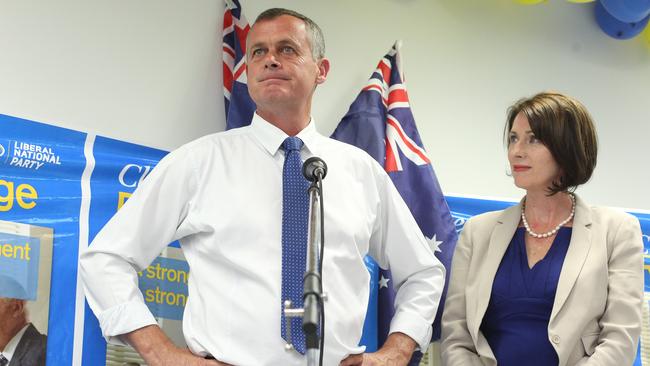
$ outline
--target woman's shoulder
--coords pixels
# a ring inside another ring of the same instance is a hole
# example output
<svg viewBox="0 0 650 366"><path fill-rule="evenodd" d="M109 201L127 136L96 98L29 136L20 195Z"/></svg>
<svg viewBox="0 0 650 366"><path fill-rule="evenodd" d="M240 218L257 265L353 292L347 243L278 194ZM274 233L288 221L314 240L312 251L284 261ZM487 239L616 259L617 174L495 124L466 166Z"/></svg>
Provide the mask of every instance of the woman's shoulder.
<svg viewBox="0 0 650 366"><path fill-rule="evenodd" d="M597 224L618 225L625 223L638 223L638 219L634 216L626 212L622 209L618 208L603 206L589 206L589 210L592 216L592 221Z"/></svg>
<svg viewBox="0 0 650 366"><path fill-rule="evenodd" d="M602 233L611 239L612 238L622 233L637 233L640 237L640 225L639 221L636 217L620 208L590 205L585 205L582 207L586 207L587 213L576 211L576 220L591 227L591 231ZM574 226L576 221L574 219Z"/></svg>

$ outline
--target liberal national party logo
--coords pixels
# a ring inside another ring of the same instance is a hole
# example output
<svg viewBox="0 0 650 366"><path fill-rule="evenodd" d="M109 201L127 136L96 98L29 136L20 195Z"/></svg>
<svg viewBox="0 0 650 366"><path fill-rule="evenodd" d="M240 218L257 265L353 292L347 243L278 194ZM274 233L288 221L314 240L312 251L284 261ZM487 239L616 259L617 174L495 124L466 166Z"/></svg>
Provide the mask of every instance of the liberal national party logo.
<svg viewBox="0 0 650 366"><path fill-rule="evenodd" d="M8 141L0 141L0 163L6 163L9 157L9 146L10 142Z"/></svg>
<svg viewBox="0 0 650 366"><path fill-rule="evenodd" d="M16 167L29 169L38 170L45 165L61 165L60 157L51 146L42 145L38 144L18 141L9 141L6 143L0 143L0 161Z"/></svg>

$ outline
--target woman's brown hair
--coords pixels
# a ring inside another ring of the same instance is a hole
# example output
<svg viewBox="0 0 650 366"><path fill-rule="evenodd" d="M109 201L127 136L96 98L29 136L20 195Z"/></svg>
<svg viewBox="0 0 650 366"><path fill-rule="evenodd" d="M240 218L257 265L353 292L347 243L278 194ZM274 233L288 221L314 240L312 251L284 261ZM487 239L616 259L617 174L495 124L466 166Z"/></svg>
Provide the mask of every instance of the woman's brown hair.
<svg viewBox="0 0 650 366"><path fill-rule="evenodd" d="M508 109L507 119L504 131L506 144L509 144L508 136L516 116L521 113L526 117L534 134L550 151L561 170L561 175L548 187L550 195L560 192L573 191L580 185L586 183L590 178L596 165L598 145L596 132L592 119L584 105L569 96L553 92L542 92L531 97L519 100Z"/></svg>

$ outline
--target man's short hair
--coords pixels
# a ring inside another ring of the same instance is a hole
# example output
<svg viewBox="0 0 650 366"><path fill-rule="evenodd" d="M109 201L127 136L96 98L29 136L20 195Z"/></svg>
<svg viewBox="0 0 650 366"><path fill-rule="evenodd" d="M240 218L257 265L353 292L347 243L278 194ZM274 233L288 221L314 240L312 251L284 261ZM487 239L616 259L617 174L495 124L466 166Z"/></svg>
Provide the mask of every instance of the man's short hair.
<svg viewBox="0 0 650 366"><path fill-rule="evenodd" d="M314 60L320 60L324 58L325 54L325 43L322 31L316 23L308 17L295 11L282 8L272 8L262 12L256 19L252 26L253 27L260 21L272 20L281 16L286 15L300 19L304 22L308 31L310 46Z"/></svg>

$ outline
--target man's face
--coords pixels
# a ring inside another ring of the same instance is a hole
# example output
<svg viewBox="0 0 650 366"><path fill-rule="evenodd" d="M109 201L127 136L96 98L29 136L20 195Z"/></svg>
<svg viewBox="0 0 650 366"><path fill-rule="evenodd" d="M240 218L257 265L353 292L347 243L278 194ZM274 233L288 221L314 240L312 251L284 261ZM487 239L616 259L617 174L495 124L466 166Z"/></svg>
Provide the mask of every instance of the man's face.
<svg viewBox="0 0 650 366"><path fill-rule="evenodd" d="M0 324L1 324L7 321L12 317L16 310L16 301L15 299L0 297Z"/></svg>
<svg viewBox="0 0 650 366"><path fill-rule="evenodd" d="M247 43L247 77L249 93L260 110L268 109L294 107L309 107L315 87L325 81L329 65L327 59L314 60L305 23L300 19L286 15L274 19L261 21L255 24L249 33Z"/></svg>

